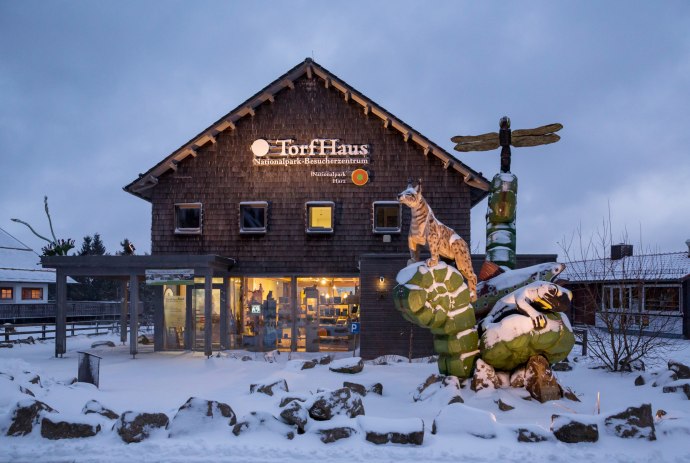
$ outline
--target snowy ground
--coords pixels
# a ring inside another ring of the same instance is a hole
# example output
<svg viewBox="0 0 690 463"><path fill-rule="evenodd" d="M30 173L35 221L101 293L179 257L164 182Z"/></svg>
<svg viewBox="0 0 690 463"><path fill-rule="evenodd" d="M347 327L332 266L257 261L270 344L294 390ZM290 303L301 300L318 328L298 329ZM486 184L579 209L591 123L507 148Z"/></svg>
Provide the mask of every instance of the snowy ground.
<svg viewBox="0 0 690 463"><path fill-rule="evenodd" d="M224 355L207 359L198 353L163 353L143 352L134 360L128 354L128 346L90 348L92 341L109 339L118 344L116 337L107 335L94 337L81 336L68 339L68 352L63 359L53 358L54 346L52 342L16 346L12 349L0 349L0 372L14 376L16 382L31 389L37 398L64 414L78 416L87 400L94 399L119 413L130 410L166 413L171 419L180 406L193 396L228 403L240 419L251 411L265 411L277 416L282 392L273 397L249 393L250 384L284 378L292 394L310 395L320 389L338 389L346 380L366 385L383 383L383 397L370 393L362 399L367 417L423 419L425 431L423 446L376 445L366 441L362 433L330 444L322 444L315 433L309 431L290 440L275 432L259 431L234 436L230 431L168 438L163 432L139 444L124 444L116 433L107 428L93 438L52 441L43 439L37 431L26 437L5 437L10 410L16 401L27 396L4 387L0 393L0 462L98 461L195 462L218 461L253 462L273 461L290 462L414 461L531 462L545 461L618 462L643 461L666 462L690 462L690 401L681 393L662 393L661 387L634 386L637 373L612 373L590 368L589 359L571 356L572 371L557 373L560 383L574 391L582 402L563 400L544 403L523 400L524 390L472 391L466 386L460 391L466 405L492 413L496 418L497 438L483 439L467 434L431 434L432 421L447 402L447 397L432 397L426 401L414 402L412 397L418 385L436 371L436 364L403 362L384 365L365 364L363 372L353 375L330 372L328 366L318 365L313 369L299 370L286 353L279 354L275 363L266 362L261 354L250 354L255 360L242 362L241 355ZM600 441L590 444L566 444L553 440L537 443L518 443L513 430L519 426L549 428L552 414L571 413L590 415L594 413L598 394L600 398L602 416L618 412L629 406L651 403L653 412L663 408L668 414L656 423L657 441L622 439L600 430ZM81 383L66 385L77 375L77 352L83 349L101 356L100 389ZM690 341L678 341L684 345L672 358L690 366ZM496 403L499 398L516 409L506 412L500 411ZM27 382L33 372L40 375L42 387ZM313 359L315 354L292 354L291 358ZM349 424L357 429L358 419L352 419Z"/></svg>

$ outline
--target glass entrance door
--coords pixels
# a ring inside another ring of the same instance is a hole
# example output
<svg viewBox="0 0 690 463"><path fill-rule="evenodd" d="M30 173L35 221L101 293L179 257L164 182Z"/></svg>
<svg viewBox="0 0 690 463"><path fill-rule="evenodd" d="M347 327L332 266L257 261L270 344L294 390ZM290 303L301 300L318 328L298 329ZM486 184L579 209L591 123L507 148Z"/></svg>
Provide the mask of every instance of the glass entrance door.
<svg viewBox="0 0 690 463"><path fill-rule="evenodd" d="M212 323L212 337L211 344L213 349L220 349L220 288L212 288L212 313L211 320L207 321L204 312L205 304L205 291L203 287L195 286L194 290L193 305L193 311L194 315L193 320L193 338L192 342L193 350L203 351L205 342L205 328L207 322Z"/></svg>

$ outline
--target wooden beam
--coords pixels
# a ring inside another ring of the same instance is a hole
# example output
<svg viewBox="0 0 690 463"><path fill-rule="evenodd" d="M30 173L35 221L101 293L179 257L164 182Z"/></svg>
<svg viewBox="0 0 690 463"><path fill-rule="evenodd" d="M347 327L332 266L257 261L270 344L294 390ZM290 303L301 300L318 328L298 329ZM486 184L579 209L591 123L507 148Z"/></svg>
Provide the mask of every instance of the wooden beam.
<svg viewBox="0 0 690 463"><path fill-rule="evenodd" d="M428 156L431 151L431 148L429 146L425 146L424 149L423 153L425 157L429 157Z"/></svg>
<svg viewBox="0 0 690 463"><path fill-rule="evenodd" d="M351 92L346 90L344 93L344 96L345 102L348 102L350 98L351 94L349 93Z"/></svg>
<svg viewBox="0 0 690 463"><path fill-rule="evenodd" d="M364 114L367 115L368 115L370 110L370 106L367 104L365 104L364 107Z"/></svg>
<svg viewBox="0 0 690 463"><path fill-rule="evenodd" d="M223 120L217 127L216 125L216 129L219 133L224 131L228 128L235 129L235 125L232 121L228 120Z"/></svg>
<svg viewBox="0 0 690 463"><path fill-rule="evenodd" d="M452 162L452 160L450 159L446 159L443 163L443 167L444 169L448 169L450 166Z"/></svg>
<svg viewBox="0 0 690 463"><path fill-rule="evenodd" d="M176 172L177 170L177 161L173 159L174 160L171 160L169 164L169 168Z"/></svg>
<svg viewBox="0 0 690 463"><path fill-rule="evenodd" d="M288 79L285 79L283 82L284 86L294 90L295 86L293 81Z"/></svg>
<svg viewBox="0 0 690 463"><path fill-rule="evenodd" d="M249 114L253 117L255 116L255 111L252 107L248 106L247 105L246 109Z"/></svg>
<svg viewBox="0 0 690 463"><path fill-rule="evenodd" d="M405 142L408 142L410 138L411 134L409 131L403 134L403 138Z"/></svg>
<svg viewBox="0 0 690 463"><path fill-rule="evenodd" d="M310 65L306 67L306 72L308 79L312 80L312 66Z"/></svg>
<svg viewBox="0 0 690 463"><path fill-rule="evenodd" d="M330 78L326 77L324 80L324 85L327 90L330 87L331 83L331 82Z"/></svg>
<svg viewBox="0 0 690 463"><path fill-rule="evenodd" d="M274 103L275 99L272 93L264 93L262 96L264 102L267 101Z"/></svg>
<svg viewBox="0 0 690 463"><path fill-rule="evenodd" d="M388 128L391 122L390 119L386 118L385 120L384 118L384 128Z"/></svg>

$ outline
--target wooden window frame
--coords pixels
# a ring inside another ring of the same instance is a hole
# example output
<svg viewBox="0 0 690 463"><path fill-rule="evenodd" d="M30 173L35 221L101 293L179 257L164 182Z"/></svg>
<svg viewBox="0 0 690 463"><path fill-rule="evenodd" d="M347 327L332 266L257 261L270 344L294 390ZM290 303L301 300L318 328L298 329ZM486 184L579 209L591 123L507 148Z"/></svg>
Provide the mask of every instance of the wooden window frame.
<svg viewBox="0 0 690 463"><path fill-rule="evenodd" d="M335 226L335 203L331 201L309 201L305 203L305 232L308 234L333 234ZM310 207L324 207L327 206L331 208L331 228L328 229L324 228L314 228L310 227Z"/></svg>
<svg viewBox="0 0 690 463"><path fill-rule="evenodd" d="M385 201L374 201L372 204L372 230L374 234L400 234L402 227L402 206L400 202L396 201ZM376 212L377 206L389 206L387 207L396 206L398 209L398 227L377 227L376 218Z"/></svg>
<svg viewBox="0 0 690 463"><path fill-rule="evenodd" d="M14 288L12 287L1 287L0 290L0 300L5 301L14 300ZM4 294L7 291L9 291L9 297L5 297Z"/></svg>
<svg viewBox="0 0 690 463"><path fill-rule="evenodd" d="M268 211L269 205L267 201L248 201L244 202L239 202L239 226L240 234L266 234L268 227ZM264 217L264 228L253 228L245 229L243 226L243 213L242 215L243 206L255 208L259 209L259 208L263 209Z"/></svg>
<svg viewBox="0 0 690 463"><path fill-rule="evenodd" d="M21 299L24 301L36 301L43 300L44 289L40 287L21 287ZM38 297L33 297L33 292L38 290ZM28 293L28 298L27 296Z"/></svg>
<svg viewBox="0 0 690 463"><path fill-rule="evenodd" d="M175 224L174 233L180 235L198 235L202 234L203 222L203 206L201 202L190 202L186 203L174 203L174 218ZM178 209L195 209L197 208L199 209L199 227L179 227L178 220Z"/></svg>

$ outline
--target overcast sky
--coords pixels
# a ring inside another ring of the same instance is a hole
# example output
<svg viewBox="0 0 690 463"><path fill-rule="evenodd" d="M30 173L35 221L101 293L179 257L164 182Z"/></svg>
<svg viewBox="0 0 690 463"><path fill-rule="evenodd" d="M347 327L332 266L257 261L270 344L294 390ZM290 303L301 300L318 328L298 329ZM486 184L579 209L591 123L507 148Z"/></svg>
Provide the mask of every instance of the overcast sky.
<svg viewBox="0 0 690 463"><path fill-rule="evenodd" d="M630 243L663 251L683 251L690 227L690 1L594 1L564 2L358 1L144 2L0 1L0 226L38 251L43 243L10 217L23 218L48 235L42 197L47 193L57 236L74 238L79 246L84 236L99 232L111 253L126 236L143 252L150 250L150 204L125 192L121 188L240 103L308 56L452 153L451 136L497 131L499 117L509 115L514 130L558 122L564 125L561 142L544 147L513 149L512 171L519 177L517 234L519 253L561 253L560 243L580 226L585 237L597 232L610 208L614 242L627 231ZM499 170L499 150L458 155L461 160L490 179ZM486 200L472 210L472 249L483 253Z"/></svg>

